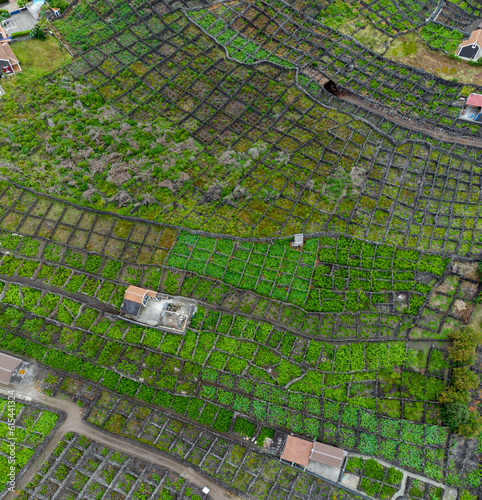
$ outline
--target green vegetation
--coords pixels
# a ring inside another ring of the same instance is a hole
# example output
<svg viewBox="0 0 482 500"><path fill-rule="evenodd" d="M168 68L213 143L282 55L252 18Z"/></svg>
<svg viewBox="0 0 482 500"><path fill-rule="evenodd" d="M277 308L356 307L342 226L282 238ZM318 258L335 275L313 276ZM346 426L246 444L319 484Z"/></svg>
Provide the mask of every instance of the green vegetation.
<svg viewBox="0 0 482 500"><path fill-rule="evenodd" d="M17 477L20 471L25 467L37 448L44 446L44 441L54 427L58 419L58 415L55 413L37 409L17 402L10 402L10 400L4 398L0 398L0 449L2 452L0 455L0 492L5 489L10 478L9 474L11 465L8 461L12 451L15 457L13 464L15 468L15 473ZM9 425L13 418L15 424L12 430Z"/></svg>
<svg viewBox="0 0 482 500"><path fill-rule="evenodd" d="M479 376L468 368L475 362L477 348L482 340L482 334L469 328L451 332L448 337L454 342L448 349L448 356L451 361L456 364L452 371L451 385L440 394L439 400L442 404L441 415L444 424L449 426L451 430L468 438L477 437L482 431L482 418L477 411L469 411L467 405L471 397L469 392L479 387Z"/></svg>
<svg viewBox="0 0 482 500"><path fill-rule="evenodd" d="M168 257L167 265L191 271L220 280L230 285L254 291L261 295L288 302L303 307L307 310L336 313L375 310L375 305L391 302L391 296L384 292L393 291L410 293L410 303L406 314L417 315L430 287L416 281L415 272L428 272L436 276L442 275L449 260L436 256L423 255L415 250L400 250L384 245L376 245L345 237L312 239L306 241L301 250L291 248L289 241L281 240L273 244L251 243L234 243L228 240L198 237L182 232ZM320 264L314 269L317 260Z"/></svg>
<svg viewBox="0 0 482 500"><path fill-rule="evenodd" d="M433 48L440 49L450 54L454 53L463 38L463 34L458 30L446 28L445 26L431 22L424 26L420 30L420 34L425 41Z"/></svg>
<svg viewBox="0 0 482 500"><path fill-rule="evenodd" d="M6 92L10 92L16 87L20 85L27 85L44 76L49 74L68 63L73 59L70 55L57 41L53 36L49 36L44 40L34 39L26 41L22 41L18 42L13 45L15 55L18 59L22 68L22 72L2 81L2 85Z"/></svg>

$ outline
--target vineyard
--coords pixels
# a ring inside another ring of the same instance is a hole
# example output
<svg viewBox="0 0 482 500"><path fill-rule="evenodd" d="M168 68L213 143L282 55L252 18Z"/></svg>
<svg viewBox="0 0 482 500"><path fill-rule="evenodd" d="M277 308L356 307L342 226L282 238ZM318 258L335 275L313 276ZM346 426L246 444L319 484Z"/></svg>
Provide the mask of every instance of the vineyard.
<svg viewBox="0 0 482 500"><path fill-rule="evenodd" d="M43 449L48 442L49 437L59 418L56 413L38 409L1 397L0 402L0 471L1 475L0 486L0 496L7 487L7 483L11 480L9 475L11 464L8 459L14 456L15 477L19 477L34 459L39 450ZM14 422L14 428L11 430L12 421Z"/></svg>
<svg viewBox="0 0 482 500"><path fill-rule="evenodd" d="M285 1L245 0L218 3L157 0L78 0L49 26L75 54L72 63L26 86L17 86L0 99L0 350L29 362L28 395L76 405L75 412L93 434L60 432L36 471L32 470L18 498L161 499L199 500L204 497L199 482L181 472L185 466L242 498L261 500L351 499L359 495L375 500L476 500L482 486L480 391L480 284L482 245L480 124L457 119L468 95L482 87L438 76L389 59L389 47L397 40L415 40L434 51L436 63L448 59L482 11L462 0ZM195 312L183 334L148 326L119 312L129 285L195 301ZM276 438L288 434L342 448L348 453L340 473L327 482L282 460ZM20 476L43 452L53 428L62 428L61 415L24 402L15 404ZM115 450L114 439L178 461L179 469L164 468ZM0 469L7 468L5 401L0 401ZM294 234L303 234L303 245L294 246Z"/></svg>

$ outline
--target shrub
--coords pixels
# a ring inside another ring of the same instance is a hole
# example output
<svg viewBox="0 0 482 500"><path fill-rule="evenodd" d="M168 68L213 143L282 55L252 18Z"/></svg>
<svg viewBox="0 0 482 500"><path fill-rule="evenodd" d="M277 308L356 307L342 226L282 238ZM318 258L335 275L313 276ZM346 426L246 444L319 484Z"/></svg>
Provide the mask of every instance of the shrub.
<svg viewBox="0 0 482 500"><path fill-rule="evenodd" d="M30 30L25 30L27 31L21 31L13 33L11 36L13 39L28 36L30 35Z"/></svg>
<svg viewBox="0 0 482 500"><path fill-rule="evenodd" d="M478 387L479 381L477 374L475 372L471 371L465 366L461 367L457 367L453 368L451 382L455 389L460 392L469 391Z"/></svg>
<svg viewBox="0 0 482 500"><path fill-rule="evenodd" d="M251 438L254 434L256 429L256 425L249 421L243 418L239 417L238 417L235 422L234 428L234 432L236 432L243 436L246 436Z"/></svg>
<svg viewBox="0 0 482 500"><path fill-rule="evenodd" d="M455 363L466 364L473 364L475 360L475 353L477 346L481 341L481 334L472 330L471 328L464 328L464 329L452 331L448 336L453 342L452 346L448 348L449 359Z"/></svg>
<svg viewBox="0 0 482 500"><path fill-rule="evenodd" d="M44 40L46 39L46 35L44 29L38 24L34 26L34 27L30 32L30 38L35 39Z"/></svg>
<svg viewBox="0 0 482 500"><path fill-rule="evenodd" d="M116 280L120 271L122 264L123 263L113 260L109 260L104 266L101 272L101 275L106 278L112 280Z"/></svg>
<svg viewBox="0 0 482 500"><path fill-rule="evenodd" d="M372 458L365 461L363 471L366 476L379 481L383 480L385 473L384 467Z"/></svg>
<svg viewBox="0 0 482 500"><path fill-rule="evenodd" d="M469 421L470 413L466 405L460 402L456 401L455 402L447 403L442 406L440 413L442 421L444 424L451 428L451 430L456 431L460 426L465 424Z"/></svg>
<svg viewBox="0 0 482 500"><path fill-rule="evenodd" d="M385 482L394 485L398 484L402 481L403 477L403 473L400 470L392 468L389 468L388 471L387 477Z"/></svg>
<svg viewBox="0 0 482 500"><path fill-rule="evenodd" d="M257 437L256 440L256 444L259 446L263 446L264 442L266 438L272 439L274 435L274 430L269 428L264 427L260 432Z"/></svg>
<svg viewBox="0 0 482 500"><path fill-rule="evenodd" d="M87 272L92 273L96 273L98 270L102 262L102 257L98 255L88 255L85 264L84 270Z"/></svg>
<svg viewBox="0 0 482 500"><path fill-rule="evenodd" d="M469 414L467 421L459 425L459 426L456 430L457 433L469 439L478 436L482 431L482 417L478 414L474 412L468 412Z"/></svg>

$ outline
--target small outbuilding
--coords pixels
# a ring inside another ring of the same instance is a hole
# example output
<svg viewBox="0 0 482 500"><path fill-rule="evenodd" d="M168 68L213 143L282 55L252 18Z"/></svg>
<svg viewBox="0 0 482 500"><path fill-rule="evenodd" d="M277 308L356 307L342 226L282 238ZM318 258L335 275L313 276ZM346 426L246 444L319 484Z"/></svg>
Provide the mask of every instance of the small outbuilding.
<svg viewBox="0 0 482 500"><path fill-rule="evenodd" d="M148 297L156 298L157 293L152 291L131 285L127 289L125 293L123 302L120 309L120 312L132 316L137 316L139 312L141 307L146 305Z"/></svg>
<svg viewBox="0 0 482 500"><path fill-rule="evenodd" d="M10 384L12 376L16 375L19 367L22 363L22 360L4 353L0 353L0 383L6 384L6 385Z"/></svg>
<svg viewBox="0 0 482 500"><path fill-rule="evenodd" d="M468 60L477 61L482 55L482 29L477 29L471 33L469 39L461 42L458 49L457 56L463 59Z"/></svg>
<svg viewBox="0 0 482 500"><path fill-rule="evenodd" d="M344 450L319 442L315 442L312 449L311 453L310 460L326 465L338 468L342 466L345 454Z"/></svg>
<svg viewBox="0 0 482 500"><path fill-rule="evenodd" d="M0 69L3 74L8 75L12 75L18 73L22 71L19 61L16 57L11 48L8 42L0 42Z"/></svg>
<svg viewBox="0 0 482 500"><path fill-rule="evenodd" d="M482 121L482 116L481 112L482 108L482 94L471 93L468 97L465 104L460 113L459 118L466 120L480 122Z"/></svg>
<svg viewBox="0 0 482 500"><path fill-rule="evenodd" d="M147 325L170 330L179 333L184 332L190 319L194 314L197 308L195 301L179 297L172 298L168 295L139 287L131 285L125 291L124 299L120 308L120 313L133 320Z"/></svg>
<svg viewBox="0 0 482 500"><path fill-rule="evenodd" d="M295 234L294 236L294 240L292 244L292 247L302 247L304 243L304 237L302 233L298 234Z"/></svg>
<svg viewBox="0 0 482 500"><path fill-rule="evenodd" d="M304 467L306 467L308 464L313 446L313 442L305 440L292 436L288 436L286 442L283 453L281 457L284 461L295 463Z"/></svg>

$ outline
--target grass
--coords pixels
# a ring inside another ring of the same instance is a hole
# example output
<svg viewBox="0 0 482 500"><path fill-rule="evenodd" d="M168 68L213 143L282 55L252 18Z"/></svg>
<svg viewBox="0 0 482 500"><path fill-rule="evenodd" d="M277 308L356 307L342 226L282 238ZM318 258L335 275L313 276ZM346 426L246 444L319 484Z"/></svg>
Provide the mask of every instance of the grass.
<svg viewBox="0 0 482 500"><path fill-rule="evenodd" d="M482 68L470 66L466 61L453 59L443 52L430 49L422 37L415 33L412 33L395 38L383 56L394 61L422 69L439 77L450 81L456 78L460 83L471 84L478 81L482 78Z"/></svg>
<svg viewBox="0 0 482 500"><path fill-rule="evenodd" d="M17 86L26 84L52 72L71 61L72 57L58 42L55 38L49 35L44 41L34 39L15 43L11 46L14 53L19 60L23 72L13 76L2 80L2 86L7 93Z"/></svg>

